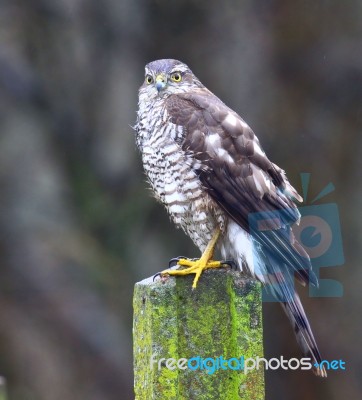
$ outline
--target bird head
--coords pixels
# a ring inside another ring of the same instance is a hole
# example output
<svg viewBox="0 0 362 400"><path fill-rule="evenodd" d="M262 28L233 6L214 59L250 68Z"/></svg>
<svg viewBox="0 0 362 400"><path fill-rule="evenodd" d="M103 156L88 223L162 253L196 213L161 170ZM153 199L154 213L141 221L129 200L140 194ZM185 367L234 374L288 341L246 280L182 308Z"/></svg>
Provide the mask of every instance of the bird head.
<svg viewBox="0 0 362 400"><path fill-rule="evenodd" d="M145 68L145 78L144 82L140 88L140 96L144 95L149 101L158 97L167 97L168 95L186 92L193 87L200 87L204 86L200 82L194 75L187 65L179 61L172 59L161 59L148 63Z"/></svg>

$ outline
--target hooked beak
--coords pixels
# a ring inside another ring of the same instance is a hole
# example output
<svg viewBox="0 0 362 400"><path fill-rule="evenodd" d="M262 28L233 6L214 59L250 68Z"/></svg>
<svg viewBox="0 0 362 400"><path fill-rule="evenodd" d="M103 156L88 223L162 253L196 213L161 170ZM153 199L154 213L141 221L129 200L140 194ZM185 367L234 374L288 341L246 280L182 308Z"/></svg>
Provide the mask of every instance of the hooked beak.
<svg viewBox="0 0 362 400"><path fill-rule="evenodd" d="M162 91L166 87L167 83L167 79L165 75L161 74L160 74L156 76L155 83L156 88L158 92Z"/></svg>

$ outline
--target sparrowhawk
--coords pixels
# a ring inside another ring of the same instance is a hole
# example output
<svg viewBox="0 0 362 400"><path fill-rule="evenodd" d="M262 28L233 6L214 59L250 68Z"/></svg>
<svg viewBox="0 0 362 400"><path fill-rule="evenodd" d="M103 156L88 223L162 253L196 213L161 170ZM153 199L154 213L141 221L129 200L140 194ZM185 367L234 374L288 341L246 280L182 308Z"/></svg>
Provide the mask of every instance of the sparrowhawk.
<svg viewBox="0 0 362 400"><path fill-rule="evenodd" d="M196 260L182 258L177 261L181 268L163 271L164 274L178 275L195 274L194 287L204 269L222 267L222 262L213 260L214 247L219 246L223 260L230 260L242 270L269 287L271 292L282 305L291 321L299 343L314 364L320 364L321 357L307 318L293 283L294 276L304 285L309 282L318 286L318 281L311 268L310 259L300 244L295 240L291 226L301 219L295 201L301 202L302 198L290 184L284 171L268 159L254 133L244 120L207 89L184 63L171 59L162 59L147 64L145 68L145 79L139 91L139 107L135 129L137 133L136 141L141 153L145 171L156 198L165 205L174 223L182 228L202 252L201 258ZM317 366L314 372L320 376L326 376L326 370Z"/></svg>

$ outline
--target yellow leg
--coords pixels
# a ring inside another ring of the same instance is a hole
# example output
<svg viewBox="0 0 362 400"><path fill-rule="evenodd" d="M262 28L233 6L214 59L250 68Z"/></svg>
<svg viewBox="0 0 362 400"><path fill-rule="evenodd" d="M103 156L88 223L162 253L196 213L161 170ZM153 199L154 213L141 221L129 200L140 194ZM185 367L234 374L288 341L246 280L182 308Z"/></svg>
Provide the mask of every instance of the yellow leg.
<svg viewBox="0 0 362 400"><path fill-rule="evenodd" d="M178 260L178 265L188 267L180 270L174 270L168 269L161 272L162 275L166 274L171 275L186 275L194 273L195 277L193 283L192 288L196 288L199 279L202 273L205 269L214 268L218 268L222 266L222 262L212 260L214 252L215 246L219 237L220 233L220 229L217 229L214 234L212 238L208 244L200 259L196 260L182 259Z"/></svg>

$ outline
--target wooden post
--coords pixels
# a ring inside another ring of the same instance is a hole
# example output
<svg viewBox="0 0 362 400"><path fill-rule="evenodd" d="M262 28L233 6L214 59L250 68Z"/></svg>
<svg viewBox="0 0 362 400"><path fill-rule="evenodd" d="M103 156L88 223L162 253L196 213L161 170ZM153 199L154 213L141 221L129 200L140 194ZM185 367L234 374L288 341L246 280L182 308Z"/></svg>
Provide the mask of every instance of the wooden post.
<svg viewBox="0 0 362 400"><path fill-rule="evenodd" d="M263 357L261 295L261 286L255 282L241 278L239 273L224 269L208 271L203 273L195 290L191 288L193 276L158 278L148 278L136 284L134 294L134 364L136 400L184 400L196 399L201 400L217 399L230 400L240 399L247 400L264 400L264 373L261 361L260 368L244 373L242 361L248 358ZM179 361L179 369L177 363L180 358L192 359L188 368L186 359Z"/></svg>

